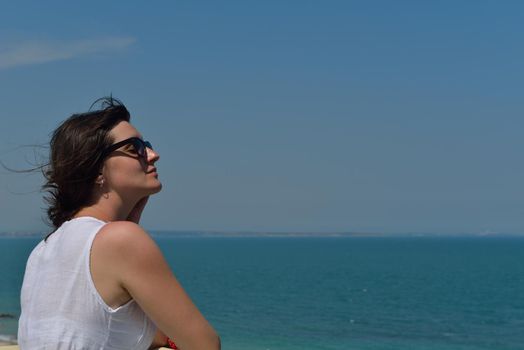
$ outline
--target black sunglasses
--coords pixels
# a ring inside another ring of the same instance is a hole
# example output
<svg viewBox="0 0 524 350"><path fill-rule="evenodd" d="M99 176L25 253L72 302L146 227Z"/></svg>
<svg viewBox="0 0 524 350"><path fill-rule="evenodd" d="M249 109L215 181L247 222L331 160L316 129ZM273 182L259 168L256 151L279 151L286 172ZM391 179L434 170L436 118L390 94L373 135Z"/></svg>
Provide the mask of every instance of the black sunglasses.
<svg viewBox="0 0 524 350"><path fill-rule="evenodd" d="M126 139L111 145L102 152L102 158L106 157L111 153L121 147L131 143L139 157L144 158L142 159L147 160L147 148L153 149L151 143L147 141L143 141L143 140L137 137L133 137Z"/></svg>

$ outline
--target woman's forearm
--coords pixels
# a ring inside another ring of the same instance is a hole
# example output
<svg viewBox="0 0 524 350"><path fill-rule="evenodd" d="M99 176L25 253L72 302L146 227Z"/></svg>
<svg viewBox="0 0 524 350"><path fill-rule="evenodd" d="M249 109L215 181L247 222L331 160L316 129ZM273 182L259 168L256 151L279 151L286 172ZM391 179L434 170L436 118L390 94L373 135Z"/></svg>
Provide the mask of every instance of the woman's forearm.
<svg viewBox="0 0 524 350"><path fill-rule="evenodd" d="M167 346L167 340L166 342L167 337L162 331L158 329L156 333L152 343L150 347L149 346L149 350L152 350L157 349L161 347Z"/></svg>

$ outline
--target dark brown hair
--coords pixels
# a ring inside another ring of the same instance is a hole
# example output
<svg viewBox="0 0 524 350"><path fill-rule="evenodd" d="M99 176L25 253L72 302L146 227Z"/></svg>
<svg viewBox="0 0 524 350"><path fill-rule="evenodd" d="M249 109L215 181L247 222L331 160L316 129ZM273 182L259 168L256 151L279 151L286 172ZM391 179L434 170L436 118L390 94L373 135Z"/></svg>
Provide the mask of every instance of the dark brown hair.
<svg viewBox="0 0 524 350"><path fill-rule="evenodd" d="M48 220L55 230L66 221L71 219L79 210L90 204L95 183L103 164L102 151L114 142L109 133L120 121L130 121L130 114L122 102L112 97L104 97L95 101L87 113L74 114L62 123L53 133L50 141L49 162L42 170L46 181L42 188L47 194L44 199L49 205L47 212ZM100 110L90 110L95 104L100 104Z"/></svg>

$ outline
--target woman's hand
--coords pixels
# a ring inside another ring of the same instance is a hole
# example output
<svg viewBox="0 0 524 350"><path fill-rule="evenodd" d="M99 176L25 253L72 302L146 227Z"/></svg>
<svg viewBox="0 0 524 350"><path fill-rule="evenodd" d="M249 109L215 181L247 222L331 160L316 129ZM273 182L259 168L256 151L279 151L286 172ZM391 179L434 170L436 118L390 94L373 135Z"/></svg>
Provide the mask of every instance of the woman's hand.
<svg viewBox="0 0 524 350"><path fill-rule="evenodd" d="M149 196L146 196L138 201L131 211L126 220L131 221L137 224L139 224L140 219L143 211L147 203Z"/></svg>

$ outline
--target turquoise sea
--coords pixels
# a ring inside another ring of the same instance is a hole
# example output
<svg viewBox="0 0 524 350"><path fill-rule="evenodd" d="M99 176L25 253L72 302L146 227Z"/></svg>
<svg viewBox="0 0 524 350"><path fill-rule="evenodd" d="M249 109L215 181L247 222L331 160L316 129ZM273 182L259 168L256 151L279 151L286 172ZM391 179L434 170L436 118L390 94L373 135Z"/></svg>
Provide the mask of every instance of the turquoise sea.
<svg viewBox="0 0 524 350"><path fill-rule="evenodd" d="M155 238L179 280L197 305L221 336L223 349L240 350L348 349L407 350L469 350L524 349L524 237L379 237L281 238L256 237L243 238L175 237L157 234ZM0 238L0 314L12 314L15 318L0 317L0 339L16 334L16 318L19 314L19 292L25 260L38 238Z"/></svg>

